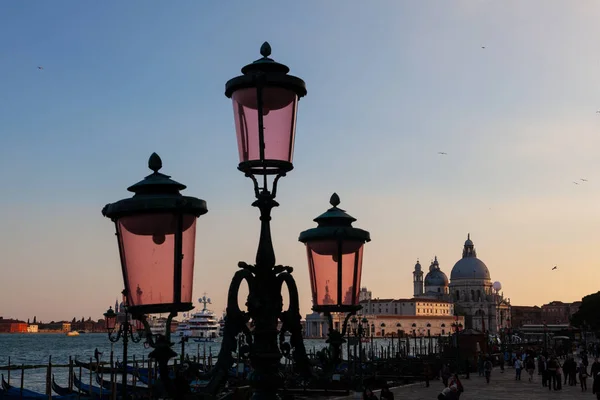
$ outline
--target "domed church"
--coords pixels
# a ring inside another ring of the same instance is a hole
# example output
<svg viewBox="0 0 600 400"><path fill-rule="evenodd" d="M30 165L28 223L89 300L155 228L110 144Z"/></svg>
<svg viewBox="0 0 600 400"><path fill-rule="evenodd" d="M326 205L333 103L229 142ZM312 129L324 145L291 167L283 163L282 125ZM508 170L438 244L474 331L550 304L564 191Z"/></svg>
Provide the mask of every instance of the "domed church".
<svg viewBox="0 0 600 400"><path fill-rule="evenodd" d="M483 332L488 331L493 333L497 332L499 327L505 326L510 310L510 304L499 291L501 287L500 283L496 281L496 290L492 282L489 270L483 261L478 258L473 242L468 234L463 250L461 259L457 261L451 271L449 283L446 274L441 271L437 257L434 258L424 279L421 265L418 260L413 273L414 297L421 298L432 298L454 302L456 311L465 317L465 328Z"/></svg>

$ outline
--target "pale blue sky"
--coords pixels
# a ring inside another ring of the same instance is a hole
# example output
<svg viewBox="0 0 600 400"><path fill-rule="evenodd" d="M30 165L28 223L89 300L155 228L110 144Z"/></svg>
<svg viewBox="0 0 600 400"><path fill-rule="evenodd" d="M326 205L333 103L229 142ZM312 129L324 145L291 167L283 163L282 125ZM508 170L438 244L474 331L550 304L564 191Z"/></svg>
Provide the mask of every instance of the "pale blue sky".
<svg viewBox="0 0 600 400"><path fill-rule="evenodd" d="M99 317L123 288L112 225L99 213L103 205L129 195L125 188L147 174L146 161L153 150L163 157L164 172L188 186L187 194L206 199L210 212L199 220L194 298L207 291L219 313L224 307L227 286L239 260L254 261L259 224L250 181L236 170L238 160L230 101L223 96L225 82L244 65L258 58L261 42L270 41L274 57L307 82L308 94L299 105L294 171L280 182L280 208L274 211L273 234L279 263L294 265L305 313L311 308L304 248L297 240L299 232L314 225L312 219L326 209L330 193L337 191L344 207L373 238L365 252L363 282L379 297L411 297L412 269L417 257L425 264L436 254L448 275L469 231L494 280L500 280L513 304L540 304L554 299L570 301L597 290L597 266L595 250L600 239L598 151L600 110L600 4L596 1L340 1L189 1L36 2L8 1L0 2L0 166L3 188L0 198L0 282L0 316L51 319L85 316ZM583 177L590 182L571 183Z"/></svg>

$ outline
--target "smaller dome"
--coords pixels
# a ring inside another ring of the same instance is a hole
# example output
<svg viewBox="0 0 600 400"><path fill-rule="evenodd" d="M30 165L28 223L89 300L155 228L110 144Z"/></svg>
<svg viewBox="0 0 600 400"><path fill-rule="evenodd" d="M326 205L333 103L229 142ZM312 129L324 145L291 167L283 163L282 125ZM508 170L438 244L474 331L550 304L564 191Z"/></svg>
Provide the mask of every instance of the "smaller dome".
<svg viewBox="0 0 600 400"><path fill-rule="evenodd" d="M421 272L421 265L418 259L415 265L415 271L419 272L420 270Z"/></svg>
<svg viewBox="0 0 600 400"><path fill-rule="evenodd" d="M449 282L446 274L439 269L434 269L427 274L424 280L425 286L448 286Z"/></svg>
<svg viewBox="0 0 600 400"><path fill-rule="evenodd" d="M499 281L495 281L492 285L492 288L496 291L500 291L502 288L502 286L500 282Z"/></svg>

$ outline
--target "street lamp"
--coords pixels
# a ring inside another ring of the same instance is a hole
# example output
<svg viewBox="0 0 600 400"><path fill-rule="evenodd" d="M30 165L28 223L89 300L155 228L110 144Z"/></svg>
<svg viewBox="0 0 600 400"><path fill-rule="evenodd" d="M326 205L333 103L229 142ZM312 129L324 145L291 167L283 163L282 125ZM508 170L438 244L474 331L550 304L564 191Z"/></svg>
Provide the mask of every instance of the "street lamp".
<svg viewBox="0 0 600 400"><path fill-rule="evenodd" d="M362 343L363 339L367 334L368 325L368 321L366 317L364 317L360 320L353 316L350 322L352 324L350 325L353 336L358 340L358 364L360 372L359 373L359 384L357 390L362 392L363 384L363 373L362 360L363 356Z"/></svg>
<svg viewBox="0 0 600 400"><path fill-rule="evenodd" d="M341 361L341 349L346 331L349 318L362 308L359 302L359 294L361 278L364 244L370 241L370 232L351 226L357 220L338 207L341 199L335 192L330 199L331 208L314 219L318 226L302 232L299 237L299 241L304 242L306 246L313 301L312 309L316 312L323 313L329 320L329 330L328 337L330 361L335 365ZM340 331L335 330L332 319L332 313L347 313Z"/></svg>
<svg viewBox="0 0 600 400"><path fill-rule="evenodd" d="M140 342L141 338L139 332L143 327L142 322L136 319L135 326L137 334L134 334L133 326L129 323L129 316L127 305L123 304L124 314L124 320L120 325L118 331L113 335L116 325L117 315L111 307L104 313L105 321L105 325L110 342L115 343L121 338L123 339L123 350L122 373L122 399L127 399L127 378L128 342L130 338L135 343Z"/></svg>
<svg viewBox="0 0 600 400"><path fill-rule="evenodd" d="M162 162L158 154L154 153L149 158L148 167L154 172L127 189L135 195L105 206L102 211L103 215L111 219L115 224L123 277L125 288L123 292L129 312L135 319L141 320L145 327L147 341L154 349L148 356L156 359L159 365L159 370L168 392L173 392L172 384L168 376L168 361L177 354L171 349L170 334L170 324L172 319L179 312L193 309L192 295L196 225L197 218L207 212L206 201L194 197L184 196L179 192L187 187L159 171L162 167ZM169 313L166 332L154 339L145 315L153 313Z"/></svg>

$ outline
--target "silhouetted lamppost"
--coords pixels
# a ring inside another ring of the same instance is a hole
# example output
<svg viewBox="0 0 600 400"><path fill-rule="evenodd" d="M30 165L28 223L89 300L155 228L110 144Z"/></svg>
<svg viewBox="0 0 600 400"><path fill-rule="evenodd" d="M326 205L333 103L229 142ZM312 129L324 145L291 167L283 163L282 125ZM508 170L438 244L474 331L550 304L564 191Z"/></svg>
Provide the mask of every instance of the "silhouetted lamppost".
<svg viewBox="0 0 600 400"><path fill-rule="evenodd" d="M117 332L114 332L116 325L117 315L111 307L104 313L105 321L105 325L110 342L115 343L122 338L123 342L122 380L122 399L127 399L127 380L128 342L130 338L134 343L138 343L142 339L138 331L144 328L141 322L136 320L135 327L138 334L135 334L132 325L129 321L130 315L126 304L123 305L124 313L124 318Z"/></svg>
<svg viewBox="0 0 600 400"><path fill-rule="evenodd" d="M313 311L322 313L328 318L329 328L327 343L329 343L329 360L335 365L341 361L341 351L345 336L349 318L361 309L359 298L364 244L370 240L370 232L351 226L357 220L338 207L340 200L339 196L334 193L329 201L332 207L313 220L319 225L300 234L299 240L306 244L308 262L313 300ZM334 313L347 314L340 331L334 329L332 317Z"/></svg>
<svg viewBox="0 0 600 400"><path fill-rule="evenodd" d="M221 347L216 365L203 379L211 379L203 393L214 394L224 382L234 361L232 354L237 348L237 334L244 333L252 369L249 379L255 399L274 399L284 380L280 371L282 354L292 354L299 371L309 372L310 367L303 343L298 294L291 267L276 264L270 229L271 210L279 205L275 199L279 179L294 168L292 163L298 100L307 94L304 80L287 74L290 68L270 58L271 48L266 41L261 48L261 58L242 68L242 74L226 82L225 95L232 100L239 155L238 169L253 181L255 200L252 205L260 210L261 231L254 266L240 261L228 291L227 314ZM102 213L115 222L127 297L131 313L144 321L147 332L151 329L142 315L168 312L167 332L149 343L156 349L150 354L159 361L161 375L171 395L181 398L184 387L176 393L169 379L168 360L176 355L170 344L170 322L177 313L192 309L191 299L196 219L207 211L205 201L178 193L186 187L157 172L161 166L160 158L153 154L148 165L155 172L128 189L136 194L132 197L106 206ZM300 240L307 244L314 304L319 307L326 288L325 280L331 280L334 306L321 311L332 312L355 311L357 303L363 243L369 240L368 233L351 227L352 219L334 204L333 208L317 219L318 227L302 233ZM247 312L242 312L238 304L238 293L243 280L248 284ZM288 310L283 309L282 288L285 284L289 293ZM340 299L339 290L351 287L350 300ZM286 340L285 332L291 333L289 344ZM249 322L255 328L250 331Z"/></svg>

